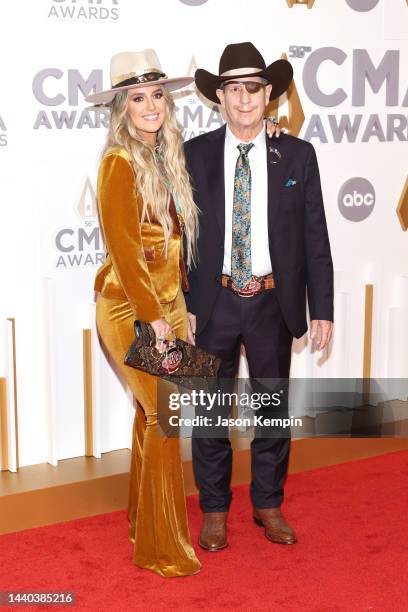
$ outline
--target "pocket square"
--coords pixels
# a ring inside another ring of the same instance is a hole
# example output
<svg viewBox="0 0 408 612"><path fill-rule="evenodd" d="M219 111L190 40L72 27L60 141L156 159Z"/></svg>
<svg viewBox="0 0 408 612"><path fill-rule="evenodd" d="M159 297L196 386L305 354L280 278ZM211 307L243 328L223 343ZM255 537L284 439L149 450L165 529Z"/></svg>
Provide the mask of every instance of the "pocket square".
<svg viewBox="0 0 408 612"><path fill-rule="evenodd" d="M285 187L290 187L296 184L297 182L297 181L293 179L290 179L286 182Z"/></svg>

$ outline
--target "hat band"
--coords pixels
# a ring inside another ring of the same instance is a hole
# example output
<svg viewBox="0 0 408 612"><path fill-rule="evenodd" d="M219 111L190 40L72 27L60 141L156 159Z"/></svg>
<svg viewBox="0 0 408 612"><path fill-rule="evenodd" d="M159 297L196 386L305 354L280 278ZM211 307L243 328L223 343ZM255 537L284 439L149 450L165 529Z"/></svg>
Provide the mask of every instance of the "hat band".
<svg viewBox="0 0 408 612"><path fill-rule="evenodd" d="M168 78L166 74L161 72L150 72L142 75L138 76L131 77L121 81L112 87L112 89L117 88L133 85L143 84L162 80Z"/></svg>
<svg viewBox="0 0 408 612"><path fill-rule="evenodd" d="M258 67L259 68L249 67L245 67L241 68L238 68L229 70L224 72L219 75L221 77L225 77L238 75L242 75L243 73L247 73L248 75L257 73L261 72L265 69L264 68Z"/></svg>

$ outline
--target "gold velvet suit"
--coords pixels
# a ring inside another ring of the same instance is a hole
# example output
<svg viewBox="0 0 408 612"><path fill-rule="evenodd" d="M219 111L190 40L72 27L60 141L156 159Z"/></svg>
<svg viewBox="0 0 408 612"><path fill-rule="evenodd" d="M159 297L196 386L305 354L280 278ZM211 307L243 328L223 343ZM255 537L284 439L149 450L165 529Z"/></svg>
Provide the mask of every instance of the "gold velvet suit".
<svg viewBox="0 0 408 612"><path fill-rule="evenodd" d="M97 328L102 341L137 400L133 431L128 512L129 526L129 538L134 544L133 562L139 566L150 569L164 576L178 576L196 573L201 568L190 541L186 511L182 468L178 438L167 438L162 434L158 425L157 392L158 378L124 365L124 356L134 338L134 319L150 322L164 317L179 337L186 340L187 330L186 306L180 284L180 260L181 237L175 227L169 242L167 259L163 251L164 237L161 225L154 221L141 223L142 199L137 193L134 172L126 149L118 147L109 150L101 161L98 179L98 198L99 214L108 254L105 262L96 274L95 289L98 293L96 305Z"/></svg>

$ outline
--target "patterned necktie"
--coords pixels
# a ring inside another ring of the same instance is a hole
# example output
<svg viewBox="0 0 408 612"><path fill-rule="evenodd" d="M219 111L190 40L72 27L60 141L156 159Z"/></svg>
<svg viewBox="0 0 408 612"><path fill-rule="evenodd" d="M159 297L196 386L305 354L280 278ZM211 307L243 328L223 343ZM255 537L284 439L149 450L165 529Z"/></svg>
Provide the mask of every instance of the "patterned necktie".
<svg viewBox="0 0 408 612"><path fill-rule="evenodd" d="M248 154L254 143L241 144L237 147L240 153L236 165L234 183L234 190L232 220L232 239L231 262L231 276L234 283L238 288L243 289L250 280L252 275L251 254L251 173Z"/></svg>

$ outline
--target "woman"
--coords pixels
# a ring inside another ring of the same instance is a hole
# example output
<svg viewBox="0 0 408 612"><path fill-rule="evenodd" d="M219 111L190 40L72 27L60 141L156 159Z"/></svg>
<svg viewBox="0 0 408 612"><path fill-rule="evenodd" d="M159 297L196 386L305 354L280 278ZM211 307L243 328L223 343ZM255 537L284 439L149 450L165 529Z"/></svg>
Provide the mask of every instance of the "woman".
<svg viewBox="0 0 408 612"><path fill-rule="evenodd" d="M163 351L168 337L173 334L182 339L187 339L187 315L181 284L184 274L182 247L184 230L187 266L194 261L198 211L193 201L188 175L185 168L181 132L175 116L175 104L169 92L183 87L193 80L188 77L169 79L163 72L153 49L135 53L118 53L111 60L111 90L88 96L87 101L110 106L110 125L106 147L100 166L98 180L98 198L99 214L108 254L105 262L96 274L95 289L98 293L96 305L97 326L102 342L134 394L137 404L133 429L128 515L129 523L129 538L134 544L133 562L167 577L196 574L201 567L191 545L187 520L179 439L163 436L158 425L158 378L124 365L124 357L134 337L134 319L150 323L155 331L158 350Z"/></svg>

